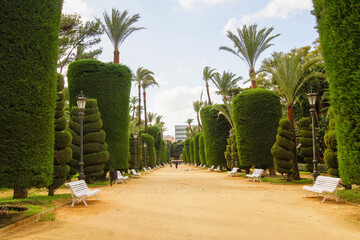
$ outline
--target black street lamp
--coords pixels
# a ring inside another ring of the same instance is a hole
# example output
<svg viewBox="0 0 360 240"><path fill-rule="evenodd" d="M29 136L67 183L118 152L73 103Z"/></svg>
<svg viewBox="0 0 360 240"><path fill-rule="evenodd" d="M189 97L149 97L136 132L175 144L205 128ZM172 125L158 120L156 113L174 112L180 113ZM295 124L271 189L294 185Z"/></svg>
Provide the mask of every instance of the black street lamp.
<svg viewBox="0 0 360 240"><path fill-rule="evenodd" d="M77 101L77 105L79 109L80 126L80 154L79 171L79 175L78 179L81 180L85 180L84 170L83 165L84 165L83 158L83 119L85 114L84 111L87 99L83 94L82 90L76 100Z"/></svg>
<svg viewBox="0 0 360 240"><path fill-rule="evenodd" d="M318 163L316 151L316 145L315 126L315 115L316 109L315 111L315 106L317 95L317 93L313 93L311 87L311 91L307 95L310 105L310 112L312 119L312 129L313 147L313 160L314 168L313 173L314 183L316 179L320 174L318 171L317 165Z"/></svg>
<svg viewBox="0 0 360 240"><path fill-rule="evenodd" d="M231 147L231 167L233 170L234 166L233 151L233 137L234 131L232 128L229 132L230 134L230 143L231 141L230 145L231 143L230 149Z"/></svg>
<svg viewBox="0 0 360 240"><path fill-rule="evenodd" d="M145 159L144 157L144 162L145 168L147 168L147 164L146 160L147 156L147 145L146 141L143 145L144 147L145 157L144 155Z"/></svg>
<svg viewBox="0 0 360 240"><path fill-rule="evenodd" d="M135 143L135 153L134 166L135 170L139 169L137 167L137 133L133 133L133 135Z"/></svg>

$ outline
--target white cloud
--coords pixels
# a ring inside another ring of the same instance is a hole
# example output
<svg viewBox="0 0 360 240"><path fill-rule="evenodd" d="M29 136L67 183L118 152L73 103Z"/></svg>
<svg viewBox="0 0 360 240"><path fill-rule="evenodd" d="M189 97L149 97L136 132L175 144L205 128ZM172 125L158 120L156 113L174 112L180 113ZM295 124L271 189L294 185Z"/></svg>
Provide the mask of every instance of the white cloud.
<svg viewBox="0 0 360 240"><path fill-rule="evenodd" d="M85 0L64 0L63 8L62 12L65 13L77 13L81 16L83 21L86 21L93 20L93 15L94 11L88 4Z"/></svg>
<svg viewBox="0 0 360 240"><path fill-rule="evenodd" d="M251 14L243 15L240 20L236 19L237 18L232 18L228 21L223 30L224 33L229 30L232 31L240 25L246 24L250 24L263 19L274 18L285 19L289 17L297 14L302 11L310 11L312 8L312 0L270 0L266 7L262 9L257 12Z"/></svg>
<svg viewBox="0 0 360 240"><path fill-rule="evenodd" d="M204 4L207 5L213 5L225 2L233 1L235 0L178 0L178 1L182 7L188 9L192 8L195 4L199 2Z"/></svg>
<svg viewBox="0 0 360 240"><path fill-rule="evenodd" d="M162 87L168 84L169 82L166 80L165 79L164 75L160 75L160 76L155 75L154 77L157 82L158 83L160 87Z"/></svg>

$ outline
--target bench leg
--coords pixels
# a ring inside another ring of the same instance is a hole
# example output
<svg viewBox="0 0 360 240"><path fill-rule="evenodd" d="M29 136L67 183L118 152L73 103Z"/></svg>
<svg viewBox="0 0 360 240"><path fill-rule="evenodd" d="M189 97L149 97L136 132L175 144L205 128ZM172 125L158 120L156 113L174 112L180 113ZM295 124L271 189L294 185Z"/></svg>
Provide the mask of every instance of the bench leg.
<svg viewBox="0 0 360 240"><path fill-rule="evenodd" d="M307 196L309 192L306 192L305 196L303 197L307 197Z"/></svg>
<svg viewBox="0 0 360 240"><path fill-rule="evenodd" d="M99 200L97 194L95 196L97 200Z"/></svg>
<svg viewBox="0 0 360 240"><path fill-rule="evenodd" d="M76 200L73 200L71 206L72 207L74 207L74 204Z"/></svg>
<svg viewBox="0 0 360 240"><path fill-rule="evenodd" d="M83 200L82 200L85 206L88 206L84 198Z"/></svg>
<svg viewBox="0 0 360 240"><path fill-rule="evenodd" d="M324 203L326 199L326 197L325 195L322 201L322 203Z"/></svg>

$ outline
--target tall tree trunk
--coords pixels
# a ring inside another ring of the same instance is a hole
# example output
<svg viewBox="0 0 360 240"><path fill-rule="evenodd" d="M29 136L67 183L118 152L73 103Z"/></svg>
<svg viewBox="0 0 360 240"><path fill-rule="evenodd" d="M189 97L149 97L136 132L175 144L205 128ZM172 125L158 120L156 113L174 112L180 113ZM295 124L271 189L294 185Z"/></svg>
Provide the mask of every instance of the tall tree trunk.
<svg viewBox="0 0 360 240"><path fill-rule="evenodd" d="M144 107L144 111L145 127L145 133L148 133L147 126L147 118L146 103L146 93L144 88L143 90L143 97Z"/></svg>
<svg viewBox="0 0 360 240"><path fill-rule="evenodd" d="M291 123L291 130L294 134L294 141L296 144L295 131L294 114L293 104L291 103L287 103L287 117L288 119ZM293 170L293 174L292 176L294 180L300 180L300 176L298 168L297 153L296 146L293 151L294 155L294 159L292 160L293 166L294 164Z"/></svg>
<svg viewBox="0 0 360 240"><path fill-rule="evenodd" d="M19 188L15 187L14 190L13 200L14 199L23 199L28 197L28 189L24 188Z"/></svg>
<svg viewBox="0 0 360 240"><path fill-rule="evenodd" d="M194 133L190 124L189 123L189 128L193 137L194 137Z"/></svg>
<svg viewBox="0 0 360 240"><path fill-rule="evenodd" d="M251 80L251 88L254 89L256 88L256 81L255 80ZM254 73L255 72L254 69L250 69L249 74L250 80L252 77L252 76Z"/></svg>
<svg viewBox="0 0 360 240"><path fill-rule="evenodd" d="M199 131L203 130L202 129L202 126L200 122L199 114L197 111L197 115L198 127Z"/></svg>
<svg viewBox="0 0 360 240"><path fill-rule="evenodd" d="M49 187L48 190L48 196L54 196L55 190L55 188L51 187Z"/></svg>
<svg viewBox="0 0 360 240"><path fill-rule="evenodd" d="M114 63L118 63L119 65L119 50L116 48L114 51Z"/></svg>
<svg viewBox="0 0 360 240"><path fill-rule="evenodd" d="M210 97L209 88L208 82L206 82L206 86L208 98L209 105L212 105Z"/></svg>
<svg viewBox="0 0 360 240"><path fill-rule="evenodd" d="M141 85L139 82L138 87L139 102L138 107L138 121L137 126L140 126L141 124Z"/></svg>

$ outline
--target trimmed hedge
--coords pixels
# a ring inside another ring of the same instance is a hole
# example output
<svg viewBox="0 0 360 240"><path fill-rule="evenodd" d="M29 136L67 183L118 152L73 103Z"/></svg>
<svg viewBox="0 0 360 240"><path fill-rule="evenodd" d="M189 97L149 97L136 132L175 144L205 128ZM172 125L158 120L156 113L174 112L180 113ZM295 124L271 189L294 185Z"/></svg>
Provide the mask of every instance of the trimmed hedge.
<svg viewBox="0 0 360 240"><path fill-rule="evenodd" d="M208 166L217 165L226 166L226 160L224 154L226 150L227 140L231 126L228 121L223 115L219 115L217 110L213 109L212 106L202 107L200 113L203 130L203 132L205 147L205 151L206 163Z"/></svg>
<svg viewBox="0 0 360 240"><path fill-rule="evenodd" d="M186 156L186 152L185 148L183 148L182 153L182 159L184 163L187 163Z"/></svg>
<svg viewBox="0 0 360 240"><path fill-rule="evenodd" d="M53 177L54 145L54 122L56 95L56 63L58 56L58 42L61 12L62 0L45 0L41 1L27 0L20 0L16 1L1 1L0 14L0 113L1 122L0 141L0 187L14 188L16 190L37 187L48 187L52 182Z"/></svg>
<svg viewBox="0 0 360 240"><path fill-rule="evenodd" d="M146 166L149 166L154 167L156 164L156 158L155 143L154 139L151 135L143 133L142 134L142 141L143 143L147 143L146 161ZM145 157L145 151L143 151L143 160Z"/></svg>
<svg viewBox="0 0 360 240"><path fill-rule="evenodd" d="M76 106L76 99L81 90L87 98L93 98L97 99L99 108L103 121L103 128L106 133L106 140L110 157L106 164L105 171L111 167L114 169L124 170L128 169L129 151L129 134L128 130L129 124L129 101L131 85L131 72L129 68L123 65L112 63L105 63L95 60L80 60L72 62L69 66L67 75L68 79L70 104L71 107Z"/></svg>
<svg viewBox="0 0 360 240"><path fill-rule="evenodd" d="M160 163L166 163L167 161L167 152L165 140L161 139L160 146L161 146L160 151Z"/></svg>
<svg viewBox="0 0 360 240"><path fill-rule="evenodd" d="M69 147L72 141L72 137L69 131L66 130L67 124L66 117L60 115L55 117L54 123L55 127L54 162L54 173L53 180L51 185L47 187L49 194L49 196L53 196L55 191L61 186L65 183L67 175L71 168L67 164L72 158L72 151L70 147ZM56 110L64 110L65 104L64 96L63 92L64 84L64 79L62 75L58 74L57 82L57 86L58 96L56 103Z"/></svg>
<svg viewBox="0 0 360 240"><path fill-rule="evenodd" d="M272 155L274 156L275 170L283 175L283 174L287 174L287 179L290 179L292 173L293 173L292 169L294 164L291 161L295 156L293 152L295 148L295 137L291 131L291 122L287 119L281 119L279 122L278 134L276 136L276 141L271 150ZM287 136L288 137L284 137L284 135ZM289 133L291 133L291 137Z"/></svg>
<svg viewBox="0 0 360 240"><path fill-rule="evenodd" d="M130 134L129 143L130 148L129 151L130 152L129 157L129 163L128 168L133 169L135 168L135 142L134 138L132 134ZM136 153L137 155L137 167L138 169L142 169L145 165L144 164L144 160L143 147L141 146L141 142L139 137L137 139ZM137 135L139 136L139 134Z"/></svg>
<svg viewBox="0 0 360 240"><path fill-rule="evenodd" d="M189 147L191 139L192 138L187 138L185 141L184 146L186 154L186 159L187 163L191 163L190 160L190 145Z"/></svg>
<svg viewBox="0 0 360 240"><path fill-rule="evenodd" d="M194 139L191 139L189 143L190 155L190 163L195 163L194 160Z"/></svg>
<svg viewBox="0 0 360 240"><path fill-rule="evenodd" d="M304 160L307 165L307 171L312 172L313 172L313 150L312 135L312 131L311 122L310 118L306 117L299 120L299 124L298 125L300 129L300 136L299 141L301 144L300 154L302 155Z"/></svg>
<svg viewBox="0 0 360 240"><path fill-rule="evenodd" d="M324 136L324 141L327 148L324 153L324 159L326 164L328 168L328 173L336 177L339 177L337 150L337 144L335 128L334 119L331 119L329 125L329 130Z"/></svg>
<svg viewBox="0 0 360 240"><path fill-rule="evenodd" d="M204 138L203 134L201 132L199 139L199 152L200 162L202 165L206 165L205 151Z"/></svg>
<svg viewBox="0 0 360 240"><path fill-rule="evenodd" d="M281 109L280 98L278 94L272 91L259 88L257 89L251 89L238 94L233 101L233 112L236 136L236 140L240 162L240 165L244 167L254 167L266 169L274 165L271 149L276 139L276 135L279 121L281 116Z"/></svg>
<svg viewBox="0 0 360 240"><path fill-rule="evenodd" d="M360 53L359 49L360 43L360 2L356 0L341 1L341 0L326 1L322 0L313 0L315 10L314 11L318 24L318 31L320 35L320 40L326 68L329 78L331 98L331 102L334 113L336 124L336 129L339 169L342 183L347 184L360 184L360 145L359 141L360 129L360 113L358 110L360 106L360 64Z"/></svg>
<svg viewBox="0 0 360 240"><path fill-rule="evenodd" d="M95 126L95 125L102 126L102 121L100 113L98 109L97 103L96 99L88 99L86 103L85 110L85 114L83 122L84 126L84 140L83 151L84 169L85 179L87 183L92 183L97 178L103 177L104 173L104 169L105 163L109 158L108 145L105 141L104 135L105 135L104 131L100 127L90 132L85 132L85 129L88 125ZM74 153L72 159L69 163L71 169L69 175L73 175L79 170L80 152L80 140L73 141L71 147ZM73 139L79 139L80 132L76 132L80 127L80 118L78 117L79 109L76 107L72 107L71 112L70 127L72 131L71 132L73 135ZM88 134L91 137L87 137ZM92 138L95 141L91 141ZM102 141L98 141L101 139Z"/></svg>
<svg viewBox="0 0 360 240"><path fill-rule="evenodd" d="M197 133L194 137L193 141L194 147L194 163L198 164L198 166L201 162L200 160L199 149L199 138L201 134L202 136L202 133Z"/></svg>
<svg viewBox="0 0 360 240"><path fill-rule="evenodd" d="M162 138L161 135L161 131L159 127L155 126L149 126L148 129L148 134L152 136L153 136L155 143L155 148L157 157L156 160L156 164L160 164L160 160L161 152L160 154L161 148L161 142Z"/></svg>

